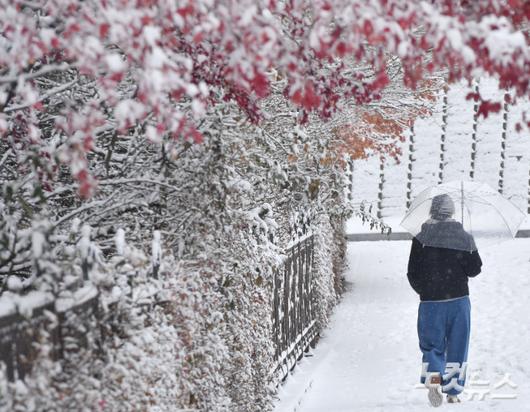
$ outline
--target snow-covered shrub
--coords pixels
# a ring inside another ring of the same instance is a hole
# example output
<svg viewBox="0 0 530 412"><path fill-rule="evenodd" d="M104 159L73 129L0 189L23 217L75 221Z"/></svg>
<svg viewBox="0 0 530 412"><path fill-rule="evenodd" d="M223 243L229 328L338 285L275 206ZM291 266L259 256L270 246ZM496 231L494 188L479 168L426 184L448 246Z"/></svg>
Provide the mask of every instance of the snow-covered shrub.
<svg viewBox="0 0 530 412"><path fill-rule="evenodd" d="M340 290L337 290L339 273L334 272L334 257L338 248L334 242L334 236L333 229L329 221L329 216L324 215L319 217L320 228L315 235L315 251L313 297L313 306L318 329L320 330L327 325L330 312L337 301Z"/></svg>
<svg viewBox="0 0 530 412"><path fill-rule="evenodd" d="M260 126L249 123L236 105L226 103L215 107L202 124L203 145L196 145L162 136L160 145L149 144L141 126L132 129L128 137L108 136L105 130L95 138L99 149L90 160L91 173L99 177L99 189L90 201L77 197L75 186L68 174L61 175L56 188L48 194L35 196L31 179L19 180L16 157L9 152L2 177L6 182L3 201L9 211L1 217L2 233L11 249L25 254L8 253L3 267L27 283L22 291L42 287L60 294L65 285L88 280L99 288L102 308L97 329L102 337L94 336L90 344L57 365L49 359L40 364L56 366L36 369L22 384L10 385L13 400L20 396L35 399L35 405L56 405L71 409L86 407L107 410L194 408L205 411L240 411L271 410L274 383L271 376L274 349L271 333L272 273L281 266L284 249L298 237L291 224L301 215L307 216L308 230L315 232L315 283L319 327L324 327L339 290L340 257L343 253L342 224L350 211L344 200L341 154L334 151L336 135L316 120L312 129L300 125L287 101L277 94L262 107L271 114L271 119ZM35 277L35 262L54 261L62 265L41 265L44 275ZM31 247L36 232L43 247ZM11 257L18 263L10 267ZM44 384L50 391L40 391Z"/></svg>

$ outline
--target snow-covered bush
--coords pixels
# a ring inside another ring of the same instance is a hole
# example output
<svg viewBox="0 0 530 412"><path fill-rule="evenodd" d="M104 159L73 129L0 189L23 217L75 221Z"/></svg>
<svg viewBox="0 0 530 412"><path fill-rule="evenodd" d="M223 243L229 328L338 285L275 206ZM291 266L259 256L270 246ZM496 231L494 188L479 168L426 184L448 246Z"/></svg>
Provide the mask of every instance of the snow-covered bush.
<svg viewBox="0 0 530 412"><path fill-rule="evenodd" d="M203 125L204 143L199 146L170 141L157 147L144 143L141 133L115 143L102 162L92 159L93 172L101 177L96 197L88 202L75 197L69 176L63 176L64 184L34 208L17 208L12 215L23 222L45 222L44 246L55 259L65 265L51 268L54 278L28 283L24 290L54 285L60 298L64 285L86 277L100 289L101 312L92 342L54 367L37 367L25 381L10 386L12 403L21 397L33 398L35 405L58 405L73 409L86 404L104 410L134 410L135 406L165 410L177 406L204 410L249 411L270 409L274 385L271 375L274 348L271 335L272 273L281 266L283 250L293 241L292 223L301 212L312 218L309 228L323 239L315 243L319 284L318 307L326 308L318 324L324 327L326 318L337 297L338 266L331 265L343 252L341 224L349 212L343 194L340 153L332 153L334 134L320 129L317 140L293 118L260 126L246 122L237 106L227 104L217 107ZM10 202L38 202L22 185ZM19 277L32 279L34 265L19 268ZM43 344L41 365L54 365ZM279 110L289 110L289 104L279 96L274 103ZM41 249L28 247L30 263ZM5 214L6 226L15 219ZM48 384L50 391L40 390Z"/></svg>

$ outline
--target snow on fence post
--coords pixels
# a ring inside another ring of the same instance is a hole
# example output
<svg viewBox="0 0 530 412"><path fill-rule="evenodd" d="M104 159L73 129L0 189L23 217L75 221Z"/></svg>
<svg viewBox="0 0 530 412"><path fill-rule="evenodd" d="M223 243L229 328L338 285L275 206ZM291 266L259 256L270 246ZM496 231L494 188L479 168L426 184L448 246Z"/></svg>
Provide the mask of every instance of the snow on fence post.
<svg viewBox="0 0 530 412"><path fill-rule="evenodd" d="M115 245L117 254L123 257L124 259L129 258L134 254L131 250L131 248L127 245L125 237L125 232L123 228L119 228L116 232L115 239ZM132 299L133 295L133 287L134 289L133 279L132 275L128 274L127 277L127 284L129 288L128 292L128 296Z"/></svg>
<svg viewBox="0 0 530 412"><path fill-rule="evenodd" d="M385 160L384 156L380 156L380 170L378 188L378 192L377 213L377 218L380 219L382 218L382 208L383 194L385 178Z"/></svg>
<svg viewBox="0 0 530 412"><path fill-rule="evenodd" d="M477 134L478 118L478 114L479 106L478 97L475 97L474 100L473 114L472 135L471 155L470 172L470 179L474 181L475 168L475 164L477 149ZM475 96L478 96L479 90L478 84L475 80L474 91Z"/></svg>
<svg viewBox="0 0 530 412"><path fill-rule="evenodd" d="M500 163L499 172L498 191L502 196L504 188L504 181L505 159L506 148L507 134L508 112L509 108L508 104L510 96L507 90L504 95L503 114L501 141Z"/></svg>
<svg viewBox="0 0 530 412"><path fill-rule="evenodd" d="M115 235L115 241L116 253L121 256L124 256L125 252L126 243L125 242L125 233L123 228L118 228Z"/></svg>
<svg viewBox="0 0 530 412"><path fill-rule="evenodd" d="M354 179L354 161L351 156L349 156L347 162L348 166L347 170L346 175L348 179L348 183L347 188L348 186L347 199L351 202L353 202Z"/></svg>
<svg viewBox="0 0 530 412"><path fill-rule="evenodd" d="M447 84L444 87L443 105L442 124L441 129L442 127L442 132L440 138L440 155L438 179L438 184L443 182L444 169L445 163L445 147L446 133L448 118L448 92L449 88Z"/></svg>
<svg viewBox="0 0 530 412"><path fill-rule="evenodd" d="M161 240L161 235L159 231L155 230L153 234L152 247L152 254L151 258L152 268L152 273L154 278L157 279L161 262L162 257Z"/></svg>
<svg viewBox="0 0 530 412"><path fill-rule="evenodd" d="M414 150L415 152L414 145L415 142L414 137L415 137L414 132L414 123L410 126L409 139L409 152L408 156L407 175L407 181L406 204L406 209L408 210L412 201L412 174L414 158Z"/></svg>
<svg viewBox="0 0 530 412"><path fill-rule="evenodd" d="M43 232L42 227L38 226L34 227L31 236L31 240L33 257L34 261L35 271L36 276L39 277L42 275L42 269L39 262L44 253L44 249L46 246L46 238Z"/></svg>
<svg viewBox="0 0 530 412"><path fill-rule="evenodd" d="M91 228L88 224L84 224L81 230L81 238L78 245L81 259L82 261L81 265L83 276L83 281L88 281L88 273L91 268L93 263L91 253L91 245L90 236Z"/></svg>

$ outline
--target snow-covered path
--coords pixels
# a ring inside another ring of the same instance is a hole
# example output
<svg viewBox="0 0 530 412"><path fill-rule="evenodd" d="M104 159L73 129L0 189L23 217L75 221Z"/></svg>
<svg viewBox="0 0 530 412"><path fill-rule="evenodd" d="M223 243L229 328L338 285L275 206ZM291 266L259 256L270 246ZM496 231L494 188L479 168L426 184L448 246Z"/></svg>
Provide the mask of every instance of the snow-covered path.
<svg viewBox="0 0 530 412"><path fill-rule="evenodd" d="M417 340L416 325L418 298L410 288L406 276L406 270L410 241L350 242L348 249L349 270L345 273L348 288L332 317L331 323L314 351L303 359L279 391L279 400L274 412L394 412L434 410L427 404L426 389L416 387L421 367L421 358ZM482 274L469 282L472 306L472 327L467 386L463 395L464 403L456 405L445 404L437 410L454 411L530 411L530 239L516 239L481 252L484 263ZM501 383L507 376L516 387ZM499 395L515 395L515 399L499 399ZM472 399L465 400L472 395L472 391L477 392ZM484 400L478 399L480 393Z"/></svg>

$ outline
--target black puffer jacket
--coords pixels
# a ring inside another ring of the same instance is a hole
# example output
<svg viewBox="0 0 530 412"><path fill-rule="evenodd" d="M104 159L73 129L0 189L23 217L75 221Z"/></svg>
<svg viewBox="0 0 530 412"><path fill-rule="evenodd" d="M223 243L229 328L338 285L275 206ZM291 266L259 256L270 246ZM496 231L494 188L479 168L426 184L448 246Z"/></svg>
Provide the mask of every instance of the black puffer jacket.
<svg viewBox="0 0 530 412"><path fill-rule="evenodd" d="M412 242L407 274L410 285L419 294L422 301L431 300L443 300L469 295L468 282L468 277L474 277L480 273L482 264L478 251L471 252L453 249L427 246L423 246L415 237Z"/></svg>

